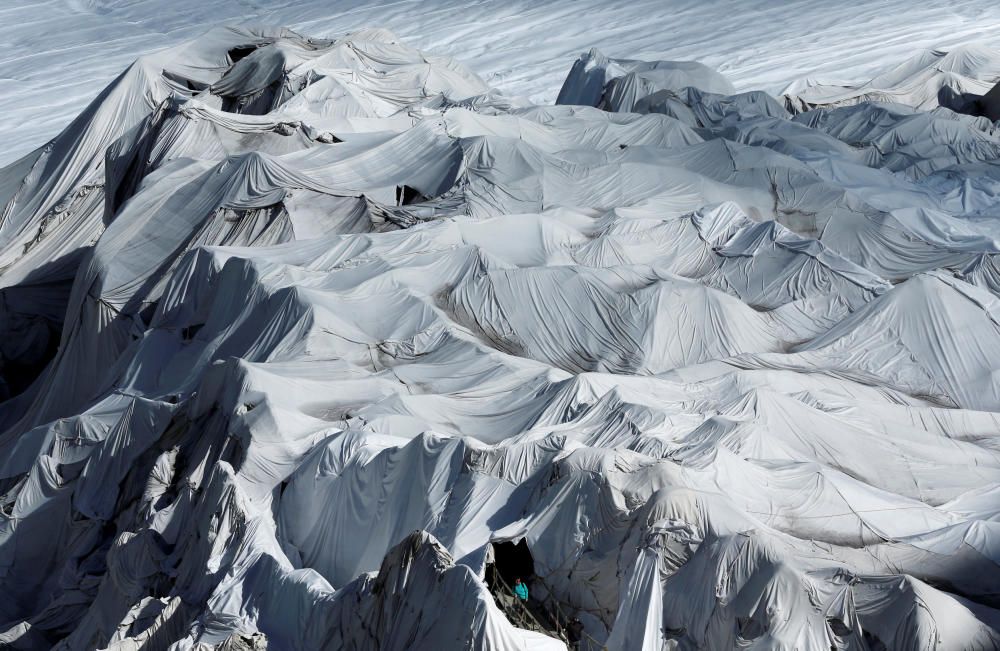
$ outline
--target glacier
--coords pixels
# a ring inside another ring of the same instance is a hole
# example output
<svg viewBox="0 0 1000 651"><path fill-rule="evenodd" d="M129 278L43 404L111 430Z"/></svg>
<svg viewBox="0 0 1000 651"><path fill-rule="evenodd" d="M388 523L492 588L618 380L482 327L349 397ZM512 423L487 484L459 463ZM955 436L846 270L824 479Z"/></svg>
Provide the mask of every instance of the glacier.
<svg viewBox="0 0 1000 651"><path fill-rule="evenodd" d="M1000 649L1000 115L1000 49L978 42L909 51L859 82L800 77L780 90L725 67L593 47L546 74L523 72L544 91L506 92L462 63L457 41L443 53L417 49L386 28L368 28L326 39L285 27L224 26L134 60L53 139L0 170L0 646L12 649L567 649ZM531 609L505 599L498 577L527 554ZM98 14L112 6L96 0L77 4ZM583 640L569 639L572 619L582 624Z"/></svg>

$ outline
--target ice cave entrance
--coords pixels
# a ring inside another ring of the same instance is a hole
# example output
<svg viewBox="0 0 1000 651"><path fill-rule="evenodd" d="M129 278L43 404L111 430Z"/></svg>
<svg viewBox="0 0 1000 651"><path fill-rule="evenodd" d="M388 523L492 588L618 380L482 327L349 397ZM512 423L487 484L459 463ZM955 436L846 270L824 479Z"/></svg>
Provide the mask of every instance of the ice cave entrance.
<svg viewBox="0 0 1000 651"><path fill-rule="evenodd" d="M509 541L492 543L492 563L487 565L487 578L491 589L495 592L503 589L504 585L512 587L518 577L530 586L531 580L534 575L534 564L532 556L528 547L524 540L514 543Z"/></svg>
<svg viewBox="0 0 1000 651"><path fill-rule="evenodd" d="M536 587L541 587L541 593L548 594L543 585L539 586L535 571L533 558L527 544L522 540L516 543L508 541L492 543L492 549L487 561L486 570L487 584L497 603L511 622L516 626L558 638L568 643L566 628L570 620L556 602L549 598L540 598ZM523 602L514 597L513 588L518 577L525 582L532 591L532 598Z"/></svg>
<svg viewBox="0 0 1000 651"><path fill-rule="evenodd" d="M233 48L228 51L228 55L233 64L238 62L255 51L259 47L256 45L248 45L246 46Z"/></svg>

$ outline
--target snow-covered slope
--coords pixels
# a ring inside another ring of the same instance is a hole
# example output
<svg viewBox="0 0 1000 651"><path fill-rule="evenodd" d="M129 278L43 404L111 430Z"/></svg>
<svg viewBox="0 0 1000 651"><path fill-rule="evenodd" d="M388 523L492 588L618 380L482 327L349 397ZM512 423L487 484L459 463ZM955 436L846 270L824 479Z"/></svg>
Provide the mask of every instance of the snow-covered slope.
<svg viewBox="0 0 1000 651"><path fill-rule="evenodd" d="M285 25L314 36L332 37L372 26L388 27L412 46L461 59L495 88L542 103L553 103L571 61L593 46L610 56L648 60L696 60L722 71L740 90L759 89L778 94L791 82L808 77L815 83L859 84L924 49L950 49L971 43L1000 48L1000 7L987 0L956 0L914 3L910 0L865 1L755 0L733 3L720 0L633 0L625 3L596 0L406 0L390 2L359 0L271 0L4 0L0 7L0 164L9 164L56 135L108 83L139 56L197 37L210 26L224 23Z"/></svg>
<svg viewBox="0 0 1000 651"><path fill-rule="evenodd" d="M561 649L571 618L579 618L587 642L611 649L992 649L1000 646L1000 257L1000 136L986 117L883 101L918 99L898 71L879 76L879 103L858 94L845 101L782 101L704 64L589 48L561 68L557 105L509 97L453 57L417 50L386 29L368 29L326 40L278 27L221 27L130 64L53 142L0 170L0 350L6 398L0 407L0 643L15 649L460 649ZM495 578L513 563L530 585L534 615L517 610ZM983 48L984 61L962 70L986 90L1000 81L1000 59ZM119 16L113 3L85 2L75 11ZM531 554L514 562L505 543Z"/></svg>

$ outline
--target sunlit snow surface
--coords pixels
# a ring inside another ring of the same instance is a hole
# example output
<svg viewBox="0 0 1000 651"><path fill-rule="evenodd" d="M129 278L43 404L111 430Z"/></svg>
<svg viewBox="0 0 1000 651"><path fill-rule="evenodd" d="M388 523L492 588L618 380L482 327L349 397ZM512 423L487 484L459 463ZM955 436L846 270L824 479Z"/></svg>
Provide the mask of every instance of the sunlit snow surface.
<svg viewBox="0 0 1000 651"><path fill-rule="evenodd" d="M553 102L571 60L594 46L611 56L658 60L697 59L727 74L738 88L781 92L789 82L806 77L858 81L925 48L948 48L972 42L1000 47L1000 5L988 0L952 0L945 2L830 0L632 0L624 3L595 0L407 0L384 2L361 0L5 0L0 3L0 164L9 163L57 134L94 96L136 57L198 36L210 26L234 22L288 26L311 36L332 37L365 27L387 27L413 47L457 58L492 85L511 95L523 95L543 104Z"/></svg>
<svg viewBox="0 0 1000 651"><path fill-rule="evenodd" d="M923 8L892 2L877 7L650 3L395 4L330 7L330 3L74 2L5 5L1 111L6 167L0 171L0 357L7 399L0 404L0 644L15 649L560 649L559 631L531 632L512 625L483 582L493 542L525 541L534 559L533 600L582 621L588 641L609 649L995 649L1000 643L1000 136L991 90L1000 80L999 11L973 2ZM296 27L216 27L232 17Z"/></svg>

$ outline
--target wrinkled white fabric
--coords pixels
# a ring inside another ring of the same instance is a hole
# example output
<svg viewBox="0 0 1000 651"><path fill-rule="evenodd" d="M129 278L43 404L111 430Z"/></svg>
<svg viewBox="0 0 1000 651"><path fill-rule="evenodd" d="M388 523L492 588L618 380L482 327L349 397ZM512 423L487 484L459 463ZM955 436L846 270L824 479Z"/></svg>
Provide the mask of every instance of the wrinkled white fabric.
<svg viewBox="0 0 1000 651"><path fill-rule="evenodd" d="M285 29L223 28L194 42L136 61L50 146L0 171L0 346L9 396L0 409L0 643L22 649L232 648L246 638L289 649L561 649L560 631L514 628L484 583L494 544L524 541L534 562L531 593L544 607L581 619L588 639L612 649L992 649L1000 645L997 585L1000 578L1000 338L997 128L988 119L935 108L908 87L915 63L878 77L893 97L829 98L814 87L815 109L795 114L763 91L738 93L727 78L701 63L610 59L593 50L571 67L557 106L534 106L504 97L452 59L418 52L377 28L334 39L310 39ZM932 58L990 88L1000 73L989 51L968 49Z"/></svg>

